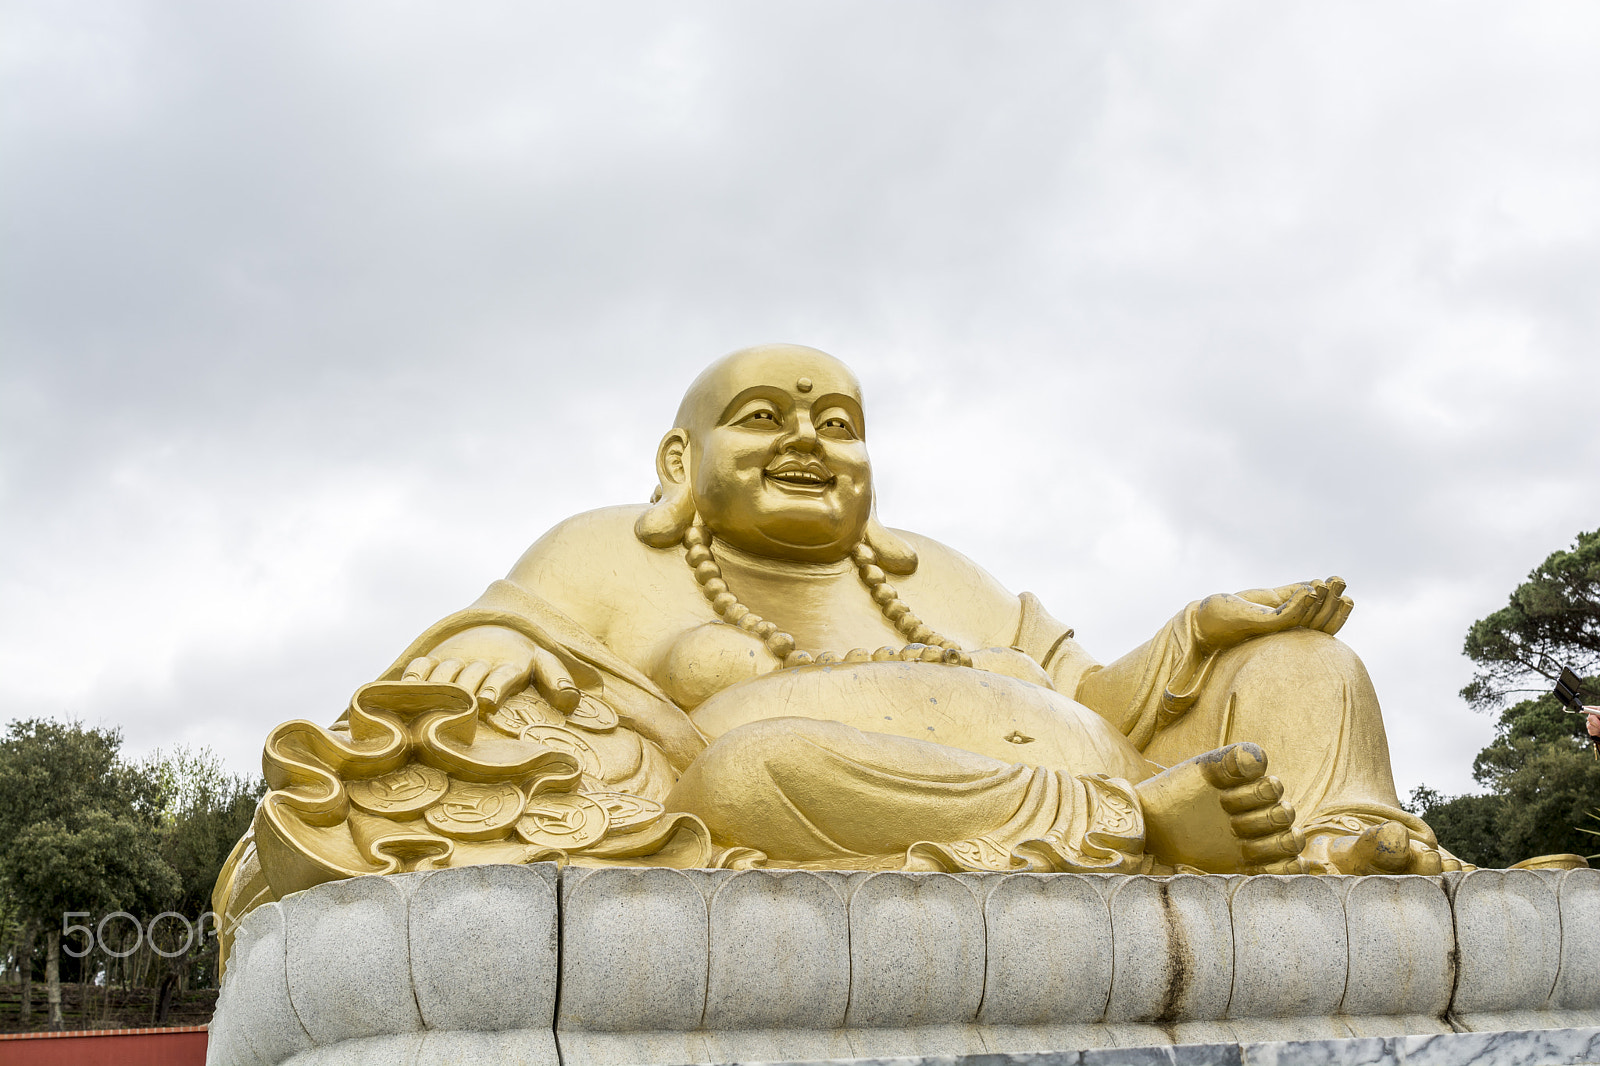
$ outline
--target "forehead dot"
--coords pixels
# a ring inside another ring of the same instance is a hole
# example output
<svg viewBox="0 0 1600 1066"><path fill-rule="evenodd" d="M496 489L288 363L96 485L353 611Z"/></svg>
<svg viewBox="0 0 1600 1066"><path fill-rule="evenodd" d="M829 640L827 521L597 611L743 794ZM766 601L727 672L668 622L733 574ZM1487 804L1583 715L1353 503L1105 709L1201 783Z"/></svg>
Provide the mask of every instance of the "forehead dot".
<svg viewBox="0 0 1600 1066"><path fill-rule="evenodd" d="M796 386L799 392L804 393L809 393L813 387L813 383L811 379L807 377L802 377L797 380Z"/></svg>

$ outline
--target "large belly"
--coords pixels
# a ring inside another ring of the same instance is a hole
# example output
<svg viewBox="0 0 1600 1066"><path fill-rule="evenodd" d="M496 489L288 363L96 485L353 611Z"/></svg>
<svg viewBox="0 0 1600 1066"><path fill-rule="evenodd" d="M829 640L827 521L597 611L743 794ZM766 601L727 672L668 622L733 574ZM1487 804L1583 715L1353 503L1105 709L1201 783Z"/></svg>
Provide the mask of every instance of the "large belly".
<svg viewBox="0 0 1600 1066"><path fill-rule="evenodd" d="M805 667L778 671L737 684L707 699L690 715L696 726L712 740L742 725L770 718L797 717L836 721L866 731L934 742L1006 761L1078 773L1103 773L1137 782L1150 776L1153 768L1121 733L1092 711L1054 691L1032 683L981 670L943 665L892 661Z"/></svg>

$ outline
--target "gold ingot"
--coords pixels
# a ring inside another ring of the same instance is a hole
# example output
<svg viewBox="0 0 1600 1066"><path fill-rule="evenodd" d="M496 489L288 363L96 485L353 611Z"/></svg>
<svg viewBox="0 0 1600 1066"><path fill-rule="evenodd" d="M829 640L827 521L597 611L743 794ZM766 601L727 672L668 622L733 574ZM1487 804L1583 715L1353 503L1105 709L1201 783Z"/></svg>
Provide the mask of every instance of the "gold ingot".
<svg viewBox="0 0 1600 1066"><path fill-rule="evenodd" d="M595 799L583 794L554 794L537 797L528 806L516 823L516 834L528 844L576 851L595 843L605 836L609 826L609 818L606 808Z"/></svg>
<svg viewBox="0 0 1600 1066"><path fill-rule="evenodd" d="M449 778L444 772L421 763L412 763L400 769L376 778L354 781L348 785L349 801L360 810L392 818L405 818L421 813L445 795L449 787Z"/></svg>
<svg viewBox="0 0 1600 1066"><path fill-rule="evenodd" d="M524 800L521 791L509 783L481 783L454 781L442 800L426 812L425 817L429 825L441 833L457 839L472 841L489 840L505 835L521 814Z"/></svg>

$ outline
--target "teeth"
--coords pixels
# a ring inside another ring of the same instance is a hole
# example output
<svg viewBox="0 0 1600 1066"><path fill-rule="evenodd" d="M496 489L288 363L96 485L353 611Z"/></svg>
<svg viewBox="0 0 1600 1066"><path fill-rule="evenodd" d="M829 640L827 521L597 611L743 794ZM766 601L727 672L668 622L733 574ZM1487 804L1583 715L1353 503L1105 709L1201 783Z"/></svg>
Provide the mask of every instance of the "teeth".
<svg viewBox="0 0 1600 1066"><path fill-rule="evenodd" d="M812 484L825 484L828 479L809 471L797 470L775 472L771 476L780 480Z"/></svg>

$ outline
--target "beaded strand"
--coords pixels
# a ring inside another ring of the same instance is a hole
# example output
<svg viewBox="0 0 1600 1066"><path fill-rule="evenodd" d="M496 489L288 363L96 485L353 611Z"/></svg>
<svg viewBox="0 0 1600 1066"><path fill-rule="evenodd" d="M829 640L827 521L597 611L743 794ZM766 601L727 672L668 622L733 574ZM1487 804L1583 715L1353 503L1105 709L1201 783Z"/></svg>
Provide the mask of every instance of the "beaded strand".
<svg viewBox="0 0 1600 1066"><path fill-rule="evenodd" d="M758 637L784 667L818 664L900 660L972 666L971 656L956 643L940 635L911 612L878 564L876 553L865 543L858 544L851 553L862 581L887 620L910 641L902 647L885 646L869 653L865 648L855 648L841 656L828 650L816 654L797 648L794 636L753 612L731 592L710 550L712 535L697 522L684 534L685 558L705 596L720 619Z"/></svg>

